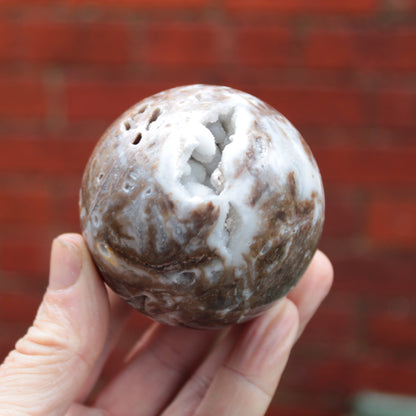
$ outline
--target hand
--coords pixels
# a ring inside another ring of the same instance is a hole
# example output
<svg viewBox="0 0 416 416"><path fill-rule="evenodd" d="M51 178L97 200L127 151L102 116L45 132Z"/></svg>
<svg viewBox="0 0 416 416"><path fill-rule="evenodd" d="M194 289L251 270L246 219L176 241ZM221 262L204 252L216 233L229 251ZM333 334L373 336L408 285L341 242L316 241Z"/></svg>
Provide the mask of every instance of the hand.
<svg viewBox="0 0 416 416"><path fill-rule="evenodd" d="M321 252L317 252L310 266L296 287L265 314L245 324L236 325L224 331L202 331L170 327L155 323L147 331L129 355L128 361L121 363L118 375L97 394L93 407L84 404L97 380L104 364L121 331L122 325L131 309L115 296L108 293L94 266L81 236L76 234L65 234L55 240L52 249L49 285L32 326L0 367L0 415L5 416L55 416L62 415L71 416L226 415L240 415L259 416L264 414L275 391L292 347L330 288L333 273L331 263Z"/></svg>

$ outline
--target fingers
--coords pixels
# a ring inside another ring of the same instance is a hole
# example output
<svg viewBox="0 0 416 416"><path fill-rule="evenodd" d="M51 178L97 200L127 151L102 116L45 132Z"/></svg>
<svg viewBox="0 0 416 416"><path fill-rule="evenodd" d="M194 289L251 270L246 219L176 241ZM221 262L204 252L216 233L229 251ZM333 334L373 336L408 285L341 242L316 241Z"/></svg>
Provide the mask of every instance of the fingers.
<svg viewBox="0 0 416 416"><path fill-rule="evenodd" d="M284 299L260 317L246 324L233 327L200 367L196 371L175 399L164 412L162 416L184 416L213 414L246 415L262 415L269 404L279 380L296 336L298 325L298 316L295 306L289 301Z"/></svg>
<svg viewBox="0 0 416 416"><path fill-rule="evenodd" d="M299 312L299 319L300 323L298 336L302 333L305 327L321 303L328 293L332 284L333 278L333 268L331 263L324 253L317 251L310 265L296 286L291 290L287 296L297 307Z"/></svg>
<svg viewBox="0 0 416 416"><path fill-rule="evenodd" d="M216 334L212 330L208 332L166 327L156 324L140 343L133 359L114 381L102 392L96 404L100 407L120 416L133 414L136 409L143 415L157 415L165 408L164 416L204 414L215 414L262 415L269 404L287 361L291 349L296 339L327 293L332 281L332 268L326 257L320 251L315 256L310 266L298 285L287 298L283 299L262 316L245 325L238 325L228 330L217 342L212 351L195 372L193 370L197 362L205 356ZM189 380L184 383L191 373Z"/></svg>
<svg viewBox="0 0 416 416"><path fill-rule="evenodd" d="M218 369L195 415L209 415L222 414L244 416L263 415L268 407L281 376L296 338L298 327L298 314L295 305L287 299L284 299L262 316L247 324L243 332L238 339L230 354Z"/></svg>
<svg viewBox="0 0 416 416"><path fill-rule="evenodd" d="M193 415L206 393L214 377L217 370L225 360L232 350L238 337L243 332L244 325L237 325L223 333L216 343L209 355L196 370L175 398L169 405L162 414L162 416L189 416Z"/></svg>
<svg viewBox="0 0 416 416"><path fill-rule="evenodd" d="M48 288L33 324L27 333L16 345L15 350L11 352L0 369L0 414L43 414L53 416L64 415L88 378L91 371L105 344L109 322L109 305L104 285L98 275L81 236L74 234L66 234L55 240L52 247L49 284ZM24 400L21 399L24 391Z"/></svg>
<svg viewBox="0 0 416 416"><path fill-rule="evenodd" d="M226 336L195 372L163 414L163 416L182 416L193 415L206 393L216 374L232 351L238 352L237 342L241 334L241 330L245 326L235 326L228 332ZM333 274L332 267L329 261L323 253L317 252L311 264L298 284L290 293L288 297L296 306L299 319L296 336L298 337L327 293L332 282ZM259 317L248 325L257 325L260 319L264 319L272 313L276 313L276 308L266 313L266 317ZM282 367L272 368L278 378ZM250 347L254 357L257 353L256 348ZM279 318L274 323L278 331L279 323ZM264 404L268 401L259 401ZM274 388L276 383L276 379L274 379ZM252 413L255 415L263 413Z"/></svg>
<svg viewBox="0 0 416 416"><path fill-rule="evenodd" d="M171 401L181 386L194 370L197 364L206 354L217 335L217 331L199 331L190 329L169 327L161 324L154 324L145 334L135 351L135 353L126 366L116 377L100 394L95 404L99 407L119 416L130 416L137 413L144 416L160 414L161 410Z"/></svg>

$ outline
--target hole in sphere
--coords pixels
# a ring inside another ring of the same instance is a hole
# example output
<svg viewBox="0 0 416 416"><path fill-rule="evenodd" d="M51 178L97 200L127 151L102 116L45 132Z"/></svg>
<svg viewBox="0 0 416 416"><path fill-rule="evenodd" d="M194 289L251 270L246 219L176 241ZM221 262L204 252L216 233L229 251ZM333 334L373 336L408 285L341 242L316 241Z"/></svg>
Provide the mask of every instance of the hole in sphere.
<svg viewBox="0 0 416 416"><path fill-rule="evenodd" d="M138 134L132 143L134 145L138 145L140 142L142 138L142 134L140 133L138 133Z"/></svg>

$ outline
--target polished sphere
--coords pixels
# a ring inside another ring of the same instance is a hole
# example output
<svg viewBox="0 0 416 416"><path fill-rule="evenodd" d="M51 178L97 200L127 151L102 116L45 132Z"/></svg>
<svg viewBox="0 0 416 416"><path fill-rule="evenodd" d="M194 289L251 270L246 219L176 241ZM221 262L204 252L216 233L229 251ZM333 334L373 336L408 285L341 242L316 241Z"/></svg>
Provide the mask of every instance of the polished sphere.
<svg viewBox="0 0 416 416"><path fill-rule="evenodd" d="M247 320L261 313L289 291L297 282L310 262L318 244L324 222L324 194L319 170L309 148L293 125L281 114L260 100L246 93L225 87L202 85L192 85L164 91L143 100L126 111L110 126L96 146L85 169L80 196L80 210L83 233L95 263L107 284L133 307L162 323L198 328L217 328Z"/></svg>

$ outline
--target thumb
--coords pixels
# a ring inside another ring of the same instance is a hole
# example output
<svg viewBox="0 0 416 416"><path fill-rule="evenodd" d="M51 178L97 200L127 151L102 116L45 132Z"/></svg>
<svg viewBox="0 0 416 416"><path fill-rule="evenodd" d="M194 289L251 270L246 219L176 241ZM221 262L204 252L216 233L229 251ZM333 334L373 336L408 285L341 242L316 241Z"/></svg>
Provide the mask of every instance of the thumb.
<svg viewBox="0 0 416 416"><path fill-rule="evenodd" d="M0 415L43 415L54 416L63 415L78 395L103 348L107 333L109 317L109 305L104 285L98 275L81 235L67 234L61 236L53 242L51 256L49 286L45 294L34 322L24 337L18 341L15 348L0 367Z"/></svg>

